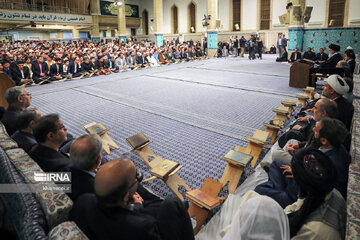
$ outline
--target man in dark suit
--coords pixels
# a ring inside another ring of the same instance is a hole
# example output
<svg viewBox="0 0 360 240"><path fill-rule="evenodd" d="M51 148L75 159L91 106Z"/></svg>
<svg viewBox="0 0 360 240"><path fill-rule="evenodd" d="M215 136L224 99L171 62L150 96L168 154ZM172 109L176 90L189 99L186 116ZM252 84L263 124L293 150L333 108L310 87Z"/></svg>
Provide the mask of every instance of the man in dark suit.
<svg viewBox="0 0 360 240"><path fill-rule="evenodd" d="M170 239L194 239L193 230L189 216L182 202L177 199L166 199L160 206L156 215L148 214L143 204L144 200L136 192L138 182L135 165L131 160L120 158L105 163L97 172L94 185L95 194L84 194L77 199L70 214L70 220L74 221L81 230L91 239L125 239L138 240L147 239L151 240Z"/></svg>
<svg viewBox="0 0 360 240"><path fill-rule="evenodd" d="M12 68L11 69L13 79L18 86L25 84L29 84L33 81L30 78L30 72L29 68L24 66L24 62L22 61L18 61L16 67Z"/></svg>
<svg viewBox="0 0 360 240"><path fill-rule="evenodd" d="M284 52L281 50L286 49L287 45L287 40L286 38L281 35L283 34L279 34L279 36L277 42L277 47L279 50L279 57L281 58Z"/></svg>
<svg viewBox="0 0 360 240"><path fill-rule="evenodd" d="M59 80L63 78L63 69L62 60L60 58L56 58L55 60L55 64L51 65L50 70L50 74L52 82L53 81Z"/></svg>
<svg viewBox="0 0 360 240"><path fill-rule="evenodd" d="M72 75L73 79L74 78L81 76L82 72L81 68L80 61L79 57L75 57L74 61L72 62L70 62L69 66L69 70Z"/></svg>
<svg viewBox="0 0 360 240"><path fill-rule="evenodd" d="M49 71L48 66L44 61L44 60L43 56L38 56L37 61L32 63L33 81L34 79L35 83L39 83L41 80L43 78L49 75Z"/></svg>
<svg viewBox="0 0 360 240"><path fill-rule="evenodd" d="M7 102L9 106L3 115L1 119L1 120L5 127L7 132L10 137L17 129L18 131L17 123L17 119L20 113L31 105L31 95L27 90L26 88L18 86L16 86L6 90L5 97Z"/></svg>
<svg viewBox="0 0 360 240"><path fill-rule="evenodd" d="M280 58L279 56L276 60L276 62L287 62L288 60L288 54L286 50L286 48L282 48L282 54Z"/></svg>
<svg viewBox="0 0 360 240"><path fill-rule="evenodd" d="M294 62L300 59L301 59L301 54L302 53L298 52L298 48L295 48L294 53L293 51L289 60L289 62Z"/></svg>
<svg viewBox="0 0 360 240"><path fill-rule="evenodd" d="M305 52L303 57L304 59L308 59L314 61L315 61L316 57L314 52L312 52L310 47L308 47L306 52Z"/></svg>
<svg viewBox="0 0 360 240"><path fill-rule="evenodd" d="M238 54L239 43L238 36L235 36L235 39L233 41L233 47L234 53L234 57L236 57L240 54Z"/></svg>
<svg viewBox="0 0 360 240"><path fill-rule="evenodd" d="M49 114L38 119L33 128L33 132L34 136L38 143L38 145L34 146L31 150L29 154L34 161L37 162L41 169L46 172L52 172L61 171L64 167L70 163L69 158L66 154L63 154L60 150L61 145L67 140L67 130L62 121L57 114Z"/></svg>
<svg viewBox="0 0 360 240"><path fill-rule="evenodd" d="M71 180L72 187L72 191L68 194L73 201L74 201L81 195L85 193L94 193L94 183L96 172L100 166L102 157L101 153L102 147L102 142L101 138L97 135L83 135L75 140L71 146L70 151L70 160L71 164L66 168L66 172L68 169L72 174L72 182Z"/></svg>
<svg viewBox="0 0 360 240"><path fill-rule="evenodd" d="M316 54L316 61L319 63L321 63L327 60L328 58L328 54L324 53L324 49L322 48L320 48L319 53Z"/></svg>
<svg viewBox="0 0 360 240"><path fill-rule="evenodd" d="M346 200L346 193L348 174L348 168L351 160L350 156L342 144L348 135L348 132L342 122L336 119L326 117L318 121L313 129L315 139L320 144L318 149L325 154L335 167L337 173L336 176L335 187L343 196ZM267 195L275 200L284 208L297 200L297 188L292 175L292 170L289 164L284 164L280 161L276 160L270 165L269 172L269 180L266 182L259 185L255 188L256 192L262 195ZM295 161L297 161L296 156L297 156L296 152L305 151L312 149L308 147L303 150L296 150L294 155ZM308 159L311 157L309 153ZM310 161L308 160L308 165Z"/></svg>
<svg viewBox="0 0 360 240"><path fill-rule="evenodd" d="M33 147L38 143L33 135L33 131L32 128L35 122L41 117L41 113L38 110L34 109L27 109L22 111L19 115L17 119L17 125L19 130L16 131L11 137L18 145L18 147L22 148L25 152L29 153L32 148Z"/></svg>

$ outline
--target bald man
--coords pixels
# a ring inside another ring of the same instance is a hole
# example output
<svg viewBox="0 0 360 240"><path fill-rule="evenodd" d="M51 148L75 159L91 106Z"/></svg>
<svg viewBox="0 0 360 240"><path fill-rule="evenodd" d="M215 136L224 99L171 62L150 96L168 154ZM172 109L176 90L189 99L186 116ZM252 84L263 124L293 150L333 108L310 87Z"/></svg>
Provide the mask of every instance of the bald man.
<svg viewBox="0 0 360 240"><path fill-rule="evenodd" d="M121 158L105 163L97 172L94 186L95 194L85 194L79 197L75 203L69 218L76 222L80 229L91 239L127 239L131 240L144 239L150 240L155 239L172 239L177 240L194 239L192 225L188 214L182 202L177 199L167 199L161 203L156 216L148 213L144 207L144 201L136 191L138 184L137 172L132 160Z"/></svg>

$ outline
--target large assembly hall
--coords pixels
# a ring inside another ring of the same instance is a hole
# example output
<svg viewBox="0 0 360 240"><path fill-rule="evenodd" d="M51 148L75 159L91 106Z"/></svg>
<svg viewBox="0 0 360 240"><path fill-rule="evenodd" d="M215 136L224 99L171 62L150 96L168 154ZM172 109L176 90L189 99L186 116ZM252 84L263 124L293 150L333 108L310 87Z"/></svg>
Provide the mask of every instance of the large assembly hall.
<svg viewBox="0 0 360 240"><path fill-rule="evenodd" d="M26 0L0 0L0 239L9 240L120 240L349 240L360 240L360 110L360 0L354 0Z"/></svg>

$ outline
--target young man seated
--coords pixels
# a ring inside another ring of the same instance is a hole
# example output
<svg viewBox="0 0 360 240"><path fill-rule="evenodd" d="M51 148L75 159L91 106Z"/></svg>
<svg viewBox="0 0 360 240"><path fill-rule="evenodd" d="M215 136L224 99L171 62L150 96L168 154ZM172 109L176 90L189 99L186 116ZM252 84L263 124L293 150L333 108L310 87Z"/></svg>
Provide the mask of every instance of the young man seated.
<svg viewBox="0 0 360 240"><path fill-rule="evenodd" d="M33 127L33 132L34 136L38 143L38 144L31 149L30 154L31 158L46 172L61 171L63 167L69 164L69 157L65 154L60 151L60 148L67 139L67 130L62 121L57 114L50 114L44 116L37 120Z"/></svg>
<svg viewBox="0 0 360 240"><path fill-rule="evenodd" d="M25 152L29 153L33 146L34 146L38 143L33 135L33 129L32 129L35 122L41 117L41 112L36 109L27 109L22 111L19 115L17 119L17 125L19 129L11 136L14 141L18 143L18 147L23 148Z"/></svg>
<svg viewBox="0 0 360 240"><path fill-rule="evenodd" d="M61 80L63 77L63 69L62 60L59 58L55 58L55 64L51 65L50 70L50 76L51 76L50 80L54 81Z"/></svg>

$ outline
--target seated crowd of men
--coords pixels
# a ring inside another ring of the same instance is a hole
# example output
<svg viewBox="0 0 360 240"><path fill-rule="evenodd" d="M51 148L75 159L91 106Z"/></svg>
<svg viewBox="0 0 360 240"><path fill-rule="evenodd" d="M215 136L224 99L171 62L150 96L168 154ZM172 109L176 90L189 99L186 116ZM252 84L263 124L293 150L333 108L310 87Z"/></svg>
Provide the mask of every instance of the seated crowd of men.
<svg viewBox="0 0 360 240"><path fill-rule="evenodd" d="M0 45L0 71L3 71L18 85L28 84L33 82L38 83L45 79L53 81L60 80L65 78L90 77L94 75L99 75L108 74L122 70L143 67L154 67L163 64L167 64L206 58L206 52L199 42L194 43L193 41L185 42L181 44L176 40L172 41L164 41L164 46L156 48L155 44L147 41L136 43L132 41L125 43L123 42L95 43L88 41L83 41L64 43L55 42L51 43L43 41L19 41L12 44L8 44Z"/></svg>
<svg viewBox="0 0 360 240"><path fill-rule="evenodd" d="M137 172L134 163L128 159L120 158L105 162L101 155L102 143L98 135L84 135L74 139L68 132L58 113L42 116L39 110L30 108L32 96L23 86L16 86L8 89L5 96L9 106L1 118L8 133L39 165L45 171L70 171L72 175L72 191L69 195L75 203L69 216L90 239L194 239L192 226L186 204L173 197L163 200L146 190L141 183L142 177ZM346 192L349 166L351 159L349 154L350 138L349 132L354 110L353 104L344 97L351 89L352 79L337 75L331 75L326 82L320 97L308 103L297 116L296 122L291 125L291 129L280 137L276 147L272 152L272 164L262 166L269 173L268 181L257 186L254 193L270 197L270 205L275 204L273 209L281 209L278 215L271 216L284 224L275 224L274 228L265 227L273 221L261 216L267 211L256 211L251 213L246 217L256 217L258 224L252 224L247 228L233 224L223 239L236 239L244 234L245 238L260 231L269 231L265 234L273 236L286 236L278 239L343 239L345 230L346 210ZM103 54L108 55L105 48ZM77 61L76 55L72 60Z"/></svg>

